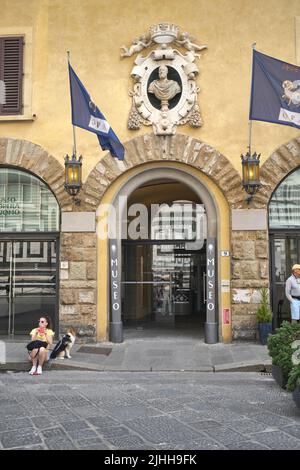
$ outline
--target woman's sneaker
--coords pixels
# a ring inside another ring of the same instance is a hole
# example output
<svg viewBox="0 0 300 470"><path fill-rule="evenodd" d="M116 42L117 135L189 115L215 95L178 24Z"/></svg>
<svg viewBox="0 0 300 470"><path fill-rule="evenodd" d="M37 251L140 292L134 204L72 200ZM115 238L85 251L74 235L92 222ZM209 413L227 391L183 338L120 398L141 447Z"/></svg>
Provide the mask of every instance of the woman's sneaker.
<svg viewBox="0 0 300 470"><path fill-rule="evenodd" d="M36 371L36 366L34 366L36 365L32 366L31 370L29 372L30 375L34 375Z"/></svg>
<svg viewBox="0 0 300 470"><path fill-rule="evenodd" d="M41 375L42 373L42 367L39 365L37 368L37 369L34 375Z"/></svg>

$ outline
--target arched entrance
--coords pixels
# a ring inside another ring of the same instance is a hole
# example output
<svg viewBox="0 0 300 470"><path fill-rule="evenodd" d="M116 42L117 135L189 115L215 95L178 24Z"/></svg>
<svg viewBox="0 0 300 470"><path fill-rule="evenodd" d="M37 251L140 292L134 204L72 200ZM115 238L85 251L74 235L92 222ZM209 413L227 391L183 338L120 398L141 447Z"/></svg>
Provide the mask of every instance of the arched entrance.
<svg viewBox="0 0 300 470"><path fill-rule="evenodd" d="M134 320L138 320L137 316L142 314L144 318L159 317L162 321L166 320L162 314L171 313L169 320L174 323L176 312L192 316L198 312L199 328L205 324L205 340L213 344L223 337L222 324L220 320L220 307L230 304L229 289L227 296L222 296L220 287L221 265L218 270L218 252L221 247L229 246L229 233L228 208L219 188L209 188L209 179L196 170L182 163L160 163L144 164L127 175L123 176L115 191L110 187L102 201L103 205L109 202L116 208L118 220L125 221L128 215L128 202L148 204L153 202L167 203L178 201L178 195L190 204L204 208L204 213L208 222L205 228L205 240L199 240L159 240L152 239L144 240L123 240L119 237L113 241L115 246L113 259L111 252L108 261L111 276L117 265L118 273L115 278L108 279L108 286L116 285L120 282L119 292L114 292L115 296L109 305L110 338L117 342L123 340L123 321L128 321L128 307L133 298L143 302L143 312L135 306ZM190 299L185 303L175 305L175 298L179 291L175 292L180 272L177 265L181 262L176 255L176 249L185 259L185 263L195 272L187 281ZM134 256L137 269L129 270L122 263L122 249L124 257ZM165 311L161 310L154 298L160 288L164 288L162 294L165 301ZM141 268L141 259L144 264L147 256L151 258L150 274ZM164 275L168 280L162 280L162 269L155 273L158 263L165 263ZM229 265L223 262L222 268L228 277ZM99 241L98 250L99 255L103 254L103 245ZM206 287L207 302L204 307L203 291ZM208 245L211 252L209 263L207 265L207 249ZM203 274L211 276L208 282L203 283ZM221 218L225 219L221 237L220 222ZM120 302L114 302L117 307L114 313L113 303L120 294ZM199 246L192 252L191 245L197 241ZM218 198L222 199L223 209L219 210ZM98 222L101 218L101 203L98 209ZM169 252L169 257L161 249L164 245ZM198 286L191 289L191 282L198 282ZM154 199L152 185L156 186ZM158 197L157 187L162 194ZM134 274L135 280L128 279ZM105 272L98 271L100 276ZM103 288L100 295L103 299ZM171 191L165 190L167 185ZM153 194L149 200L149 193ZM146 275L150 276L147 280Z"/></svg>
<svg viewBox="0 0 300 470"><path fill-rule="evenodd" d="M59 331L59 276L58 268L59 264L58 255L61 251L59 236L61 211L70 211L72 207L71 199L64 189L64 169L58 160L39 145L25 140L2 137L0 141L0 170L7 168L18 171L25 175L33 177L31 187L45 188L45 191L53 197L56 203L56 209L60 215L58 226L50 228L49 221L44 220L44 226L39 228L30 226L30 222L26 224L28 231L21 229L9 231L0 231L0 237L8 243L26 241L23 245L27 258L29 253L33 264L27 269L36 268L33 273L44 276L40 271L40 267L45 265L45 258L52 259L51 271L55 270L52 263L56 262L57 275L54 280L52 275L52 289L55 280L55 296L49 303L56 308L54 313L49 312L55 325L56 335ZM36 297L34 302L38 302L39 316L42 308L46 314L48 305L41 300L44 294L51 294L46 286L41 285L43 279L39 279L41 282L39 287L43 292L35 290ZM30 319L29 324L20 322L14 330L14 334L25 332L28 336L28 329L33 327L29 308L22 318ZM22 197L20 201L23 208L31 209L27 199L33 190L22 193L25 198L25 206ZM12 320L9 327L4 329L4 334L13 333ZM8 297L13 294L16 283L8 288ZM16 244L14 252L17 256L20 245ZM3 300L6 293L6 287L1 289ZM11 319L13 314L13 306L11 306ZM8 285L3 280L2 287ZM12 262L12 266L17 266L17 259L16 263ZM27 221L33 216L32 212ZM25 305L24 301L19 305ZM8 300L5 304L7 309ZM40 189L42 194L44 189ZM40 212L37 207L37 213Z"/></svg>
<svg viewBox="0 0 300 470"><path fill-rule="evenodd" d="M0 278L0 334L4 335L27 334L33 328L41 314L47 315L51 317L54 329L58 330L58 254L60 214L58 202L46 184L37 177L29 172L13 167L0 166L0 263L1 267Z"/></svg>
<svg viewBox="0 0 300 470"><path fill-rule="evenodd" d="M206 322L206 285L205 281L206 267L207 215L203 204L195 193L186 185L174 180L161 178L149 181L132 192L128 200L127 238L122 241L122 318L125 338L132 336L136 337L137 332L144 332L147 336L154 337L158 334L202 338L204 326Z"/></svg>

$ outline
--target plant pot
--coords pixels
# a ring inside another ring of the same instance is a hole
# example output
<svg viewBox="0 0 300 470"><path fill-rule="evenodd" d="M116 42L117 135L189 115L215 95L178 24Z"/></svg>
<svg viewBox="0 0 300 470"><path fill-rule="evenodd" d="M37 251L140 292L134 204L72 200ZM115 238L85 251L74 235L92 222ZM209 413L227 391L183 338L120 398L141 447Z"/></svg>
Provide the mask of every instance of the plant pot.
<svg viewBox="0 0 300 470"><path fill-rule="evenodd" d="M271 334L272 330L272 324L271 322L269 323L258 323L259 337L260 342L262 345L266 345L267 343L267 339L269 334Z"/></svg>
<svg viewBox="0 0 300 470"><path fill-rule="evenodd" d="M300 387L298 384L295 389L292 393L293 399L297 407L300 409Z"/></svg>
<svg viewBox="0 0 300 470"><path fill-rule="evenodd" d="M275 365L273 363L272 368L272 375L274 379L281 388L285 389L287 384L288 379L287 378L283 373L281 366Z"/></svg>

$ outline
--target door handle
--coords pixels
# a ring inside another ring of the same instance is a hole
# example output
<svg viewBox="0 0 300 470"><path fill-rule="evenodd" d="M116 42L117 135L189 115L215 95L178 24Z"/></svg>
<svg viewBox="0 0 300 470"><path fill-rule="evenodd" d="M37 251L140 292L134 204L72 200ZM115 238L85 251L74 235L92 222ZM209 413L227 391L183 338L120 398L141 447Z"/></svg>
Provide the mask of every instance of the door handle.
<svg viewBox="0 0 300 470"><path fill-rule="evenodd" d="M9 298L11 301L12 293L12 265L13 261L12 252L12 245L13 244L9 243L10 256L9 257L9 278L8 280L9 284L8 290L9 288Z"/></svg>
<svg viewBox="0 0 300 470"><path fill-rule="evenodd" d="M11 302L12 294L12 259L13 261L12 254L12 243L10 242L9 241L7 247L10 251L9 255L9 302L8 321L8 335L12 334L11 333L11 317L12 311L11 313L12 307L12 300Z"/></svg>
<svg viewBox="0 0 300 470"><path fill-rule="evenodd" d="M13 256L13 290L12 295L14 299L15 297L15 292L16 276L16 258L14 250L14 245L13 243L13 248L12 252Z"/></svg>
<svg viewBox="0 0 300 470"><path fill-rule="evenodd" d="M15 307L14 303L15 295L15 275L16 267L15 248L15 244L13 241L12 246L12 276L13 274L12 283L12 326L11 331L12 335L14 335L15 329Z"/></svg>

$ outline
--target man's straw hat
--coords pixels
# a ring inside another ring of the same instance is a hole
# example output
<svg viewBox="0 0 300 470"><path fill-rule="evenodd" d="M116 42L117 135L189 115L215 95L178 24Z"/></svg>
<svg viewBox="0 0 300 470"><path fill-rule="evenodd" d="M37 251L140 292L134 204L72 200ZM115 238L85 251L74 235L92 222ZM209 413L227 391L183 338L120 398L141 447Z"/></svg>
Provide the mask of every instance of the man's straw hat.
<svg viewBox="0 0 300 470"><path fill-rule="evenodd" d="M300 269L300 264L295 264L292 266L292 270L299 269Z"/></svg>

